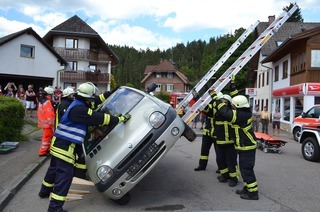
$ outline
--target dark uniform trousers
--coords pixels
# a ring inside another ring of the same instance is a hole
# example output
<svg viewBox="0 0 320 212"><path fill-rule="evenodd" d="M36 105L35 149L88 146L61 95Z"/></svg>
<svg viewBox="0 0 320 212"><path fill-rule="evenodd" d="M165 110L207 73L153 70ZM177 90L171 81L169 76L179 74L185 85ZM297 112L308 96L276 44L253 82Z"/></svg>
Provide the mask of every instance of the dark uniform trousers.
<svg viewBox="0 0 320 212"><path fill-rule="evenodd" d="M55 209L56 208L62 208L67 196L67 194L72 183L72 180L74 176L75 164L68 162L57 157L51 153L52 155L51 161L45 177L42 184L41 188L40 193L45 194L51 194L51 198L49 208ZM68 141L61 140L57 140L52 144L54 148L51 147L51 151L54 151L55 148L60 149L63 147L62 150L70 149L74 152L70 152L75 155L74 146L75 144ZM59 148L54 144L58 143ZM58 182L58 185L53 183Z"/></svg>
<svg viewBox="0 0 320 212"><path fill-rule="evenodd" d="M209 153L212 145L213 143L214 147L214 148L216 152L216 143L215 139L208 135L203 135L202 139L201 152L200 159L200 163L199 165L206 167L208 162Z"/></svg>
<svg viewBox="0 0 320 212"><path fill-rule="evenodd" d="M217 158L218 170L219 168L221 174L226 178L231 178L235 180L238 180L237 167L237 152L234 147L234 144L217 144L217 148L216 155L217 153Z"/></svg>
<svg viewBox="0 0 320 212"><path fill-rule="evenodd" d="M239 157L239 166L242 178L243 178L245 186L249 192L256 192L258 191L258 187L256 178L253 169L254 171L255 157L256 151L255 149L253 150L238 151Z"/></svg>

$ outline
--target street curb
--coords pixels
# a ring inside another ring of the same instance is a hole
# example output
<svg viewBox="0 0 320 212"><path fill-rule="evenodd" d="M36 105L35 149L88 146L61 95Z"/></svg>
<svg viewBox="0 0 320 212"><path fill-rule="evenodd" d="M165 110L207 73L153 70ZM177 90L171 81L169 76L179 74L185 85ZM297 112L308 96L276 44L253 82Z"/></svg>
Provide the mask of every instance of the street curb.
<svg viewBox="0 0 320 212"><path fill-rule="evenodd" d="M18 176L12 180L9 186L9 188L4 191L0 195L0 211L2 211L7 205L14 196L22 187L31 177L50 157L51 156L45 156L47 157L42 157L37 161L31 164Z"/></svg>

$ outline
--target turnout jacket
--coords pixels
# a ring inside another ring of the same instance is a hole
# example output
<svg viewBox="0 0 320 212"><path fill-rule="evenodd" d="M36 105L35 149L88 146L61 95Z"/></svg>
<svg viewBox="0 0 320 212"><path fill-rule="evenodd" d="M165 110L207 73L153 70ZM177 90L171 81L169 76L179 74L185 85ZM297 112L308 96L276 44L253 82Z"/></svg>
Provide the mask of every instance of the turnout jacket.
<svg viewBox="0 0 320 212"><path fill-rule="evenodd" d="M217 107L217 114L223 118L227 121L231 123L231 128L234 129L229 132L233 133L229 136L234 140L235 149L238 150L243 151L256 149L257 145L256 138L252 129L252 113L250 109L251 108L238 108L234 110L229 107L224 103L221 102L221 99L216 101L221 103L218 103L219 107Z"/></svg>

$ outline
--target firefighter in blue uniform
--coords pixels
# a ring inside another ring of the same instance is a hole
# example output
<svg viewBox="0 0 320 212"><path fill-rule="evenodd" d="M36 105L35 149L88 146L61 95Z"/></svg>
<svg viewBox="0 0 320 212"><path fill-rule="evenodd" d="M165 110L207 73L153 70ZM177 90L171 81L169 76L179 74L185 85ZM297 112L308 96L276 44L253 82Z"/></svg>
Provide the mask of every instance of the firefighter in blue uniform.
<svg viewBox="0 0 320 212"><path fill-rule="evenodd" d="M217 110L217 114L223 117L232 124L231 126L234 130L233 138L235 142L235 148L238 152L239 158L239 166L242 177L244 181L244 186L242 190L236 190L236 193L240 195L240 198L250 200L259 200L258 189L258 184L254 173L255 157L257 145L256 138L253 131L252 126L252 113L248 101L246 97L242 95L238 95L232 98L232 104L234 108L232 109L223 103L218 105ZM213 91L212 94L213 99L217 98Z"/></svg>
<svg viewBox="0 0 320 212"><path fill-rule="evenodd" d="M97 88L91 83L84 83L79 86L74 100L62 117L55 131L51 144L50 154L52 155L50 166L48 169L42 185L39 194L40 197L48 197L51 191L51 198L48 210L49 212L54 211L62 212L64 211L62 207L66 199L74 175L75 155L75 148L77 144L81 146L88 131L88 126L114 125L123 122L125 122L131 118L130 113L123 116L117 117L101 112L94 111L90 108L93 100L95 102L94 94Z"/></svg>

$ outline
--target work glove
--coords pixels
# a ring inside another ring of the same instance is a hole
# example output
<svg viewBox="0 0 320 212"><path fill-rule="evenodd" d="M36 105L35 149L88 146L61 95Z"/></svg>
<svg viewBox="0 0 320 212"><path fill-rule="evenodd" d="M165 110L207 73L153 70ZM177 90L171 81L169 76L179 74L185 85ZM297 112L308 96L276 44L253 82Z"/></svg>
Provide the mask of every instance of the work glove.
<svg viewBox="0 0 320 212"><path fill-rule="evenodd" d="M213 89L209 91L209 95L211 96L213 100L217 99L217 95L215 90Z"/></svg>
<svg viewBox="0 0 320 212"><path fill-rule="evenodd" d="M233 74L231 77L231 81L234 82L235 80L235 76Z"/></svg>
<svg viewBox="0 0 320 212"><path fill-rule="evenodd" d="M128 121L131 117L131 115L127 113L128 114L126 114L123 116L118 117L119 119L119 123Z"/></svg>

